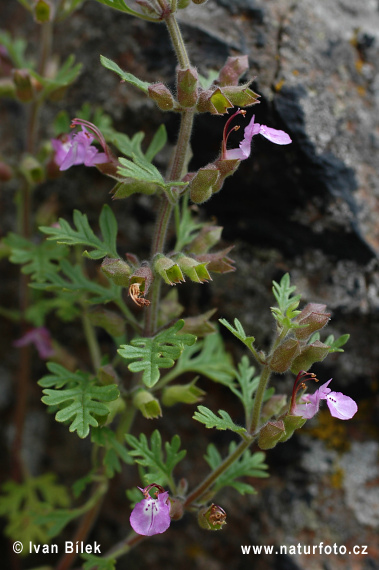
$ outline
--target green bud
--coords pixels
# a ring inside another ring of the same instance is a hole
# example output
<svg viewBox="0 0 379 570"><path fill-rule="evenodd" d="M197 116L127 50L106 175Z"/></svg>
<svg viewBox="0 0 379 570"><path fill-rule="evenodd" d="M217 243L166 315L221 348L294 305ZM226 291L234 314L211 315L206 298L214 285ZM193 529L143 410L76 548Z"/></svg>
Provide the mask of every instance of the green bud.
<svg viewBox="0 0 379 570"><path fill-rule="evenodd" d="M177 94L178 100L181 106L188 108L194 107L196 105L198 98L198 74L196 69L191 67L187 69L177 71Z"/></svg>
<svg viewBox="0 0 379 570"><path fill-rule="evenodd" d="M172 110L174 108L175 102L174 98L170 90L162 83L157 83L149 85L148 90L148 94L150 98L154 101L161 110L166 111Z"/></svg>
<svg viewBox="0 0 379 570"><path fill-rule="evenodd" d="M37 0L33 8L35 21L40 24L46 23L52 21L53 17L53 7L50 1L44 0Z"/></svg>
<svg viewBox="0 0 379 570"><path fill-rule="evenodd" d="M219 82L220 86L231 85L238 85L239 79L249 68L248 59L247 54L242 56L230 57L229 56L225 64L219 73Z"/></svg>
<svg viewBox="0 0 379 570"><path fill-rule="evenodd" d="M212 531L219 530L226 524L226 513L221 507L216 505L212 503L211 506L200 509L198 513L198 523L201 528Z"/></svg>
<svg viewBox="0 0 379 570"><path fill-rule="evenodd" d="M287 339L281 344L277 347L272 356L269 362L269 366L272 371L279 373L283 373L290 368L292 363L297 356L300 352L300 344L298 340L294 339Z"/></svg>
<svg viewBox="0 0 379 570"><path fill-rule="evenodd" d="M185 282L182 272L180 268L171 258L167 257L162 254L157 254L154 259L153 264L153 268L155 272L159 274L168 285L173 285L177 283Z"/></svg>
<svg viewBox="0 0 379 570"><path fill-rule="evenodd" d="M147 390L141 389L136 392L133 398L133 405L140 410L143 416L147 419L154 419L162 416L161 408L158 400L149 392Z"/></svg>
<svg viewBox="0 0 379 570"><path fill-rule="evenodd" d="M249 88L248 85L240 86L227 86L222 88L223 94L231 101L234 106L247 107L259 103L258 99L259 95L258 95Z"/></svg>
<svg viewBox="0 0 379 570"><path fill-rule="evenodd" d="M120 285L125 287L129 287L129 279L133 272L132 267L126 262L121 259L110 258L106 257L103 261L101 265L101 269L105 275L117 285Z"/></svg>
<svg viewBox="0 0 379 570"><path fill-rule="evenodd" d="M285 432L282 437L280 441L283 442L288 440L293 435L294 431L302 427L306 423L306 419L300 416L286 415L283 419L284 426L285 428Z"/></svg>
<svg viewBox="0 0 379 570"><path fill-rule="evenodd" d="M22 159L19 167L20 171L31 185L39 184L44 181L45 177L45 172L43 167L37 159L31 155L25 155Z"/></svg>
<svg viewBox="0 0 379 570"><path fill-rule="evenodd" d="M258 441L258 445L260 449L265 450L274 448L281 439L286 433L284 424L282 420L279 420L274 422L269 422L261 428L259 435Z"/></svg>
<svg viewBox="0 0 379 570"><path fill-rule="evenodd" d="M212 168L213 165L209 165L208 167L201 168L196 174L192 180L189 185L190 191L190 197L192 201L197 204L200 204L206 201L212 196L213 192L213 188L217 182L220 176L220 172L214 167Z"/></svg>
<svg viewBox="0 0 379 570"><path fill-rule="evenodd" d="M212 247L218 243L221 238L223 227L214 225L210 225L208 226L204 226L193 241L188 246L191 253L196 254L202 254L208 252Z"/></svg>
<svg viewBox="0 0 379 570"><path fill-rule="evenodd" d="M14 83L16 88L16 95L19 100L23 102L28 102L34 99L34 90L31 76L29 70L25 69L14 69L12 74Z"/></svg>
<svg viewBox="0 0 379 570"><path fill-rule="evenodd" d="M295 329L295 334L298 339L305 341L315 332L323 328L328 322L330 318L330 313L325 313L326 305L314 303L307 304L294 321L298 324L304 326L304 328Z"/></svg>
<svg viewBox="0 0 379 570"><path fill-rule="evenodd" d="M283 394L278 395L273 395L269 400L265 402L262 408L261 419L262 423L264 423L274 416L278 416L286 405L287 400L287 396Z"/></svg>
<svg viewBox="0 0 379 570"><path fill-rule="evenodd" d="M301 351L299 356L294 360L291 366L291 370L296 376L301 370L308 371L315 362L319 362L324 360L329 353L329 347L318 340L304 347L303 347Z"/></svg>
<svg viewBox="0 0 379 570"><path fill-rule="evenodd" d="M180 385L171 385L164 388L162 395L162 404L168 407L175 405L177 403L194 404L202 400L206 392L197 387L196 384L197 379L189 383Z"/></svg>
<svg viewBox="0 0 379 570"><path fill-rule="evenodd" d="M198 283L202 283L211 279L206 267L207 263L202 263L195 260L194 258L186 256L181 253L175 256L175 259L183 273L189 277L193 281Z"/></svg>

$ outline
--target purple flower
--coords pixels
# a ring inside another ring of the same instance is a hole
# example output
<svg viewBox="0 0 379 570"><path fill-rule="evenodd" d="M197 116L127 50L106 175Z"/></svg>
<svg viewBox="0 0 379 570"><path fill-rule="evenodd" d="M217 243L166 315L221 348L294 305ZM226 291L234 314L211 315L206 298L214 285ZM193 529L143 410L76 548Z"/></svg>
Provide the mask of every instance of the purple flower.
<svg viewBox="0 0 379 570"><path fill-rule="evenodd" d="M351 398L339 392L333 392L328 386L332 379L324 384L312 395L307 394L301 397L299 403L296 403L292 411L293 414L308 419L312 418L318 411L321 400L326 400L330 412L332 416L342 420L347 420L352 418L356 413L358 408L356 402Z"/></svg>
<svg viewBox="0 0 379 570"><path fill-rule="evenodd" d="M36 327L27 332L27 333L13 343L13 346L18 347L27 346L25 345L33 344L37 350L39 355L41 359L46 359L54 354L54 350L52 344L50 333L47 328L43 327Z"/></svg>
<svg viewBox="0 0 379 570"><path fill-rule="evenodd" d="M155 484L151 484L144 489L140 489L146 498L136 504L130 516L130 523L134 531L138 534L146 536L150 536L164 532L169 528L171 520L170 515L170 503L167 492L160 486ZM153 499L149 494L149 490L153 487L158 487L157 498Z"/></svg>
<svg viewBox="0 0 379 570"><path fill-rule="evenodd" d="M250 122L244 130L244 139L239 143L239 148L226 150L226 140L231 131L225 136L225 130L224 132L223 159L232 159L245 160L250 156L251 148L251 143L253 136L260 134L275 144L284 145L290 144L292 141L288 134L281 130L278 130L255 122L255 116L253 116ZM228 125L230 120L237 114L246 114L242 111L238 110L229 120L226 126ZM231 130L237 130L235 128Z"/></svg>

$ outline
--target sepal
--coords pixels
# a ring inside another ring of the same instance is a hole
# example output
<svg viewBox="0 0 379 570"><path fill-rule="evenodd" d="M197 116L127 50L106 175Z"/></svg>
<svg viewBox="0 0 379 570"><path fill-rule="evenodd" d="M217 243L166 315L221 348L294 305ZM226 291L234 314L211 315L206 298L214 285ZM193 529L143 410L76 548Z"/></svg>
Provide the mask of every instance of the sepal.
<svg viewBox="0 0 379 570"><path fill-rule="evenodd" d="M317 340L316 341L302 348L300 355L296 357L291 366L291 370L294 374L298 374L301 370L308 371L315 362L319 362L323 361L330 351L330 347L321 342Z"/></svg>
<svg viewBox="0 0 379 570"><path fill-rule="evenodd" d="M264 425L260 431L258 441L258 445L260 449L265 450L274 448L286 433L284 422L281 420L277 420L279 421L269 422L265 425Z"/></svg>
<svg viewBox="0 0 379 570"><path fill-rule="evenodd" d="M192 67L184 70L179 69L177 72L177 93L178 101L182 107L191 108L195 106L197 102L198 98L198 74L195 68Z"/></svg>
<svg viewBox="0 0 379 570"><path fill-rule="evenodd" d="M324 327L330 319L330 313L325 313L326 305L314 303L308 303L303 309L299 315L293 321L302 327L294 330L297 339L305 341L314 333Z"/></svg>
<svg viewBox="0 0 379 570"><path fill-rule="evenodd" d="M190 195L191 201L197 204L201 204L208 200L212 195L214 191L214 188L220 176L220 173L214 165L211 164L207 166L200 169L195 175L192 179L189 185L190 191Z"/></svg>
<svg viewBox="0 0 379 570"><path fill-rule="evenodd" d="M175 101L173 96L171 92L163 83L160 82L149 85L148 89L148 93L149 97L154 101L161 110L165 111L169 111L173 109L175 105Z"/></svg>
<svg viewBox="0 0 379 570"><path fill-rule="evenodd" d="M249 68L248 59L247 54L242 56L230 57L229 56L225 64L220 71L218 79L220 86L225 86L238 85L239 79Z"/></svg>
<svg viewBox="0 0 379 570"><path fill-rule="evenodd" d="M162 254L157 254L154 259L153 263L153 267L154 271L160 275L165 282L169 285L174 285L185 281L183 274L178 264L170 258Z"/></svg>
<svg viewBox="0 0 379 570"><path fill-rule="evenodd" d="M139 389L135 394L133 398L133 404L142 414L146 419L154 419L162 416L161 408L159 402L149 391L143 389Z"/></svg>
<svg viewBox="0 0 379 570"><path fill-rule="evenodd" d="M289 369L294 360L300 353L300 342L295 339L287 339L278 346L275 350L269 362L269 366L271 370L277 373L283 373Z"/></svg>
<svg viewBox="0 0 379 570"><path fill-rule="evenodd" d="M38 0L34 5L33 10L34 18L37 23L42 24L52 21L54 16L54 5L52 5L51 1L45 0Z"/></svg>
<svg viewBox="0 0 379 570"><path fill-rule="evenodd" d="M202 283L211 280L211 277L208 272L207 267L207 263L200 262L193 258L185 255L181 253L176 254L174 258L177 263L182 271L186 275L193 281L198 283Z"/></svg>
<svg viewBox="0 0 379 570"><path fill-rule="evenodd" d="M168 407L172 406L178 403L194 404L203 400L203 396L207 393L196 386L197 378L191 382L186 384L171 385L164 388L162 395L162 404Z"/></svg>
<svg viewBox="0 0 379 570"><path fill-rule="evenodd" d="M226 523L226 512L219 506L212 503L209 507L205 507L199 510L198 515L198 523L201 528L212 531L221 530Z"/></svg>
<svg viewBox="0 0 379 570"><path fill-rule="evenodd" d="M106 257L103 261L101 265L101 269L103 273L117 285L128 287L130 277L133 273L133 269L130 264L121 259L117 259Z"/></svg>

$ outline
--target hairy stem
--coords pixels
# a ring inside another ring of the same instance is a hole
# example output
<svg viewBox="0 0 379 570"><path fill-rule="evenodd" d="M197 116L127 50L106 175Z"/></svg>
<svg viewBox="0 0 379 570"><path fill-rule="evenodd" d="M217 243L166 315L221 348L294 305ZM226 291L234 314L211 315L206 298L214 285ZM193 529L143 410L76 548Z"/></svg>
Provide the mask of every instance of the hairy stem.
<svg viewBox="0 0 379 570"><path fill-rule="evenodd" d="M258 429L260 418L263 401L264 395L270 376L271 372L267 365L265 366L262 371L257 391L255 396L254 405L252 413L252 419L249 432L252 434L255 434L257 429Z"/></svg>

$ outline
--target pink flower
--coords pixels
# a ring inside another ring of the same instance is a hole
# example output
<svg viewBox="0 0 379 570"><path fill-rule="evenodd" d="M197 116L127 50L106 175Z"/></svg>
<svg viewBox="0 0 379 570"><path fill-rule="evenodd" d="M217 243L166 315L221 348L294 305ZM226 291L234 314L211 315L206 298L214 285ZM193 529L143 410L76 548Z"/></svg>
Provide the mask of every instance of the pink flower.
<svg viewBox="0 0 379 570"><path fill-rule="evenodd" d="M331 379L324 384L312 395L305 395L300 398L300 402L295 404L292 413L295 415L308 419L312 418L318 411L321 400L326 400L330 412L332 416L342 420L346 420L350 419L354 416L358 409L356 402L351 398L339 392L333 392L328 386L332 379Z"/></svg>
<svg viewBox="0 0 379 570"><path fill-rule="evenodd" d="M138 534L146 536L150 536L164 532L169 528L171 520L170 515L170 503L167 492L160 486L156 484L152 484L141 490L145 497L143 500L136 504L130 516L130 523L134 531ZM149 494L149 490L153 487L157 487L158 491L156 493L157 499L153 499Z"/></svg>
<svg viewBox="0 0 379 570"><path fill-rule="evenodd" d="M25 345L33 344L37 350L39 355L41 359L46 359L54 354L54 350L52 344L50 333L47 328L43 327L36 327L27 332L27 333L13 343L13 346L18 347L27 346Z"/></svg>
<svg viewBox="0 0 379 570"><path fill-rule="evenodd" d="M99 164L107 163L111 161L109 151L103 136L97 127L90 122L79 119L73 119L72 126L80 125L82 130L75 134L65 134L60 138L52 139L51 143L55 152L55 161L61 171L67 170L74 165L84 164L86 166L95 166ZM95 137L89 130L96 134L96 137L99 141L105 152L100 152L92 143Z"/></svg>
<svg viewBox="0 0 379 570"><path fill-rule="evenodd" d="M260 134L272 142L279 145L286 145L291 143L292 141L288 134L281 130L278 130L255 122L255 116L253 116L249 124L244 128L244 139L239 143L239 148L226 150L226 142L229 135L232 130L237 130L236 126L227 133L224 128L224 140L223 145L222 158L227 160L232 159L245 160L250 156L252 139L254 135ZM225 126L227 128L231 120L238 114L245 114L245 111L238 110L235 114L230 117Z"/></svg>

